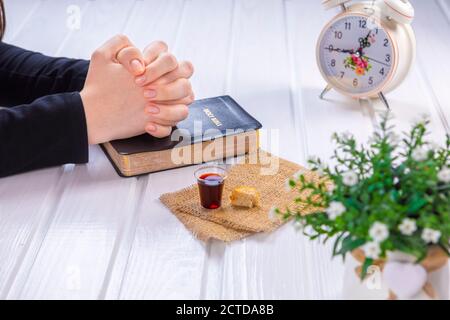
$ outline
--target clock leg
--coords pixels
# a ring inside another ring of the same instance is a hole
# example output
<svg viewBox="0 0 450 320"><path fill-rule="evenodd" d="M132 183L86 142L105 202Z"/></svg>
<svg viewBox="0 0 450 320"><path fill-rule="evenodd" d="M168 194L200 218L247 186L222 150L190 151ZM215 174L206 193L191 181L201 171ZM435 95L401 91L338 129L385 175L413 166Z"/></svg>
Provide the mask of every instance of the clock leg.
<svg viewBox="0 0 450 320"><path fill-rule="evenodd" d="M390 106L384 94L382 93L384 92L380 92L378 95L379 98L387 108L389 110L390 110Z"/></svg>
<svg viewBox="0 0 450 320"><path fill-rule="evenodd" d="M320 95L320 99L324 99L324 96L333 88L329 85L327 85L325 89L324 89Z"/></svg>

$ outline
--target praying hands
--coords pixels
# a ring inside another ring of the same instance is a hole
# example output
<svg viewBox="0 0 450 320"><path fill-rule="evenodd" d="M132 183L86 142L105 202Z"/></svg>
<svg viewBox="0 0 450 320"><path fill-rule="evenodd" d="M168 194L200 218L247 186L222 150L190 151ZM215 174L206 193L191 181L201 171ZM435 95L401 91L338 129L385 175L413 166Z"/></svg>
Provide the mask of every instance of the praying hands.
<svg viewBox="0 0 450 320"><path fill-rule="evenodd" d="M89 144L98 144L113 140L132 137L146 132L151 135L159 138L169 136L174 126L180 121L184 120L188 114L188 105L193 102L194 96L189 79L193 73L193 65L189 62L180 62L169 52L166 44L159 41L152 43L142 52L134 46L126 36L118 35L109 40L92 54L90 65L84 86L80 93L85 112Z"/></svg>
<svg viewBox="0 0 450 320"><path fill-rule="evenodd" d="M89 150L88 145L104 143L109 141L128 138L146 133L158 138L166 137L170 135L174 126L188 116L188 105L193 102L194 96L189 79L193 73L192 63L180 62L169 52L166 43L156 41L150 44L142 52L135 47L126 36L118 35L108 41L93 53L90 61L60 57L51 57L11 45L0 41L0 107L0 135L0 177L40 168L68 163L87 163L89 159Z"/></svg>

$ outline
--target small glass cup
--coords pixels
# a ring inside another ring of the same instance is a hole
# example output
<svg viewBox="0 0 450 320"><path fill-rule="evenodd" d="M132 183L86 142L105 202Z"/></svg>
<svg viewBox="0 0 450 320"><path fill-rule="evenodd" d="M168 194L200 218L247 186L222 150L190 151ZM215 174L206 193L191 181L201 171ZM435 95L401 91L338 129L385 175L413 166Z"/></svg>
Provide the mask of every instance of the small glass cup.
<svg viewBox="0 0 450 320"><path fill-rule="evenodd" d="M213 165L202 167L196 170L194 174L198 184L201 204L204 208L209 209L217 209L221 207L221 203L223 191L224 184L228 174L227 170L224 167Z"/></svg>

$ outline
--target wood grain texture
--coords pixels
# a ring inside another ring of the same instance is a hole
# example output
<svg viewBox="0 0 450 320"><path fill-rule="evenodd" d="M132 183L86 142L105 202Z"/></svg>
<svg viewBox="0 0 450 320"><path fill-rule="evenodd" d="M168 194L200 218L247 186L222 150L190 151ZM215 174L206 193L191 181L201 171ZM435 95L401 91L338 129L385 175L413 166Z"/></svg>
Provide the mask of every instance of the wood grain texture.
<svg viewBox="0 0 450 320"><path fill-rule="evenodd" d="M171 185L179 185L182 180L189 184L192 180L192 172L185 169L178 169L186 174L181 180L176 179L172 180L164 173L153 174L147 177L140 178L139 182L146 186L142 198L134 237L130 237L128 247L122 250L123 254L122 259L118 261L110 287L107 293L107 298L121 298L125 299L134 298L195 298L199 281L195 276L195 272L199 272L203 263L204 256L202 248L164 207L158 200L160 194L169 190ZM150 41L162 39L168 43L170 49L176 51L177 46L185 11L185 3L181 1L174 1L164 2L154 1L142 3L139 9L131 19L133 23L127 26L127 34L132 34L142 46ZM148 29L146 21L156 21L161 16L165 17L160 24L155 24L154 28ZM143 20L142 12L148 12L147 17ZM179 264L185 265L186 268L176 269ZM145 29L145 39L141 31Z"/></svg>
<svg viewBox="0 0 450 320"><path fill-rule="evenodd" d="M66 166L60 182L62 190L59 197L59 203L54 209L52 222L28 273L23 275L25 280L19 279L13 290L11 297L30 298L60 298L64 299L81 298L97 298L107 274L110 262L114 257L115 249L123 234L127 225L128 219L132 219L135 205L138 201L137 179L125 180L119 178L99 148L93 146L90 150L90 164L82 166ZM55 47L59 54L67 55L81 48L87 49L85 53L78 51L79 56L88 57L96 44L89 45L90 35L98 30L108 30L99 33L97 47L112 35L121 32L128 19L127 10L131 12L132 2L123 3L118 1L99 0L77 3L82 10L81 30L72 30L65 27L65 20L67 16L65 9L68 5L74 5L73 1L62 3L56 8L62 16L61 23L66 33L59 32L60 36L57 40L60 44ZM43 14L51 9L52 1L48 1L40 8ZM84 40L84 35L88 37L86 47L80 45ZM114 20L101 19L101 17L114 16Z"/></svg>
<svg viewBox="0 0 450 320"><path fill-rule="evenodd" d="M48 169L1 179L0 184L0 298L7 298L17 276L27 263L26 256L33 257L37 252L53 215L55 205L60 201L57 197L60 184L61 171L57 169ZM46 181L45 185L41 181Z"/></svg>
<svg viewBox="0 0 450 320"><path fill-rule="evenodd" d="M450 133L450 90L448 90L448 80L446 78L450 73L450 65L444 62L449 48L450 30L450 5L448 1L425 1L413 1L417 11L414 27L416 32L419 49L418 51L417 62L418 71L423 81L421 82L424 87L424 91L428 93L434 107L434 111L439 118L447 132Z"/></svg>
<svg viewBox="0 0 450 320"><path fill-rule="evenodd" d="M139 217L139 221L128 264L119 295L122 299L135 298L174 298L197 299L201 296L202 280L208 247L195 240L173 215L157 200L162 193L188 186L194 182L194 168L175 169L176 174L159 173L150 175ZM227 33L229 29L231 10L231 2L213 0L207 3L200 1L188 1L179 5L178 10L171 9L173 16L169 21L180 24L175 28L168 26L164 29L176 31L176 35L158 33L155 37L171 40L177 56L188 58L193 62L197 70L193 83L197 96L204 97L223 94L226 76L227 48ZM224 39L215 45L211 47L212 39ZM200 20L203 28L197 27ZM201 41L206 38L211 41Z"/></svg>
<svg viewBox="0 0 450 320"><path fill-rule="evenodd" d="M54 215L54 209L58 205L63 186L61 179L64 170L62 167L38 171L34 173L28 173L1 179L0 184L2 191L0 195L0 222L2 239L0 254L1 255L0 298L12 297L16 296L17 287L23 285L49 227ZM30 34L30 30L44 33L48 27L42 26L43 15L50 10L49 4L43 1L28 1L16 2L8 1L5 5L12 20L8 26L6 40L11 40L15 44L19 43L25 47L31 49L40 44L34 33ZM58 45L68 33L64 30L55 34L48 42L49 46L47 50L50 54L56 54ZM55 19L55 23L62 23L64 19ZM55 6L55 10L62 10L62 7ZM64 5L64 0L59 3Z"/></svg>
<svg viewBox="0 0 450 320"><path fill-rule="evenodd" d="M5 36L3 40L7 42L14 41L17 36L21 32L23 27L27 24L34 15L36 11L42 4L41 0L30 2L32 1L14 1L8 0L4 1L5 11L8 12L7 17L7 26Z"/></svg>
<svg viewBox="0 0 450 320"><path fill-rule="evenodd" d="M289 224L272 234L255 236L229 245L213 242L205 245L196 240L158 200L160 194L189 186L193 181L194 166L137 178L123 179L118 177L99 148L93 146L90 150L90 163L83 166L68 165L0 179L0 298L125 299L210 299L281 299L341 299L344 267L340 259L331 260L330 247L309 241ZM93 50L114 34L125 33L140 48L157 39L164 39L180 59L190 59L197 69L192 82L198 99L229 93L264 124L263 147L290 160L304 164L309 156L316 155L328 160L334 149L330 137L333 132L352 131L358 139L366 140L373 130L379 115L386 108L377 100L363 101L351 100L332 91L324 101L317 98L325 84L315 63L315 44L322 27L333 15L333 11L325 12L318 1L272 0L128 0L5 0L9 24L5 41L47 54L88 58ZM448 0L414 1L417 17L413 25L418 39L418 59L410 75L402 86L388 95L399 129L406 129L420 113L430 114L433 134L430 138L441 142L450 125L450 94L447 77L450 71L445 55L450 49L450 6ZM67 28L67 7L77 5L83 14L80 31ZM271 144L270 133L279 137L280 144Z"/></svg>

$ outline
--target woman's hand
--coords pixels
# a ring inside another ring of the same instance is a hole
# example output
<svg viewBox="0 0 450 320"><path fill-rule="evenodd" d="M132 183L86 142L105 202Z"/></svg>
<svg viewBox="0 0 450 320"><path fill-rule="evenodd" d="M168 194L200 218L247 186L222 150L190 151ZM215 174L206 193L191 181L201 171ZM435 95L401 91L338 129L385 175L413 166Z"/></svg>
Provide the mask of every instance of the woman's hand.
<svg viewBox="0 0 450 320"><path fill-rule="evenodd" d="M167 46L160 42L156 42L151 45L141 54L130 42L125 36L116 36L93 53L84 89L80 93L84 105L88 130L89 144L96 144L118 139L126 138L141 134L146 131L156 137L164 137L170 135L172 126L187 117L187 105L193 101L193 94L188 79L192 74L192 66L186 62L178 64L175 58L167 52ZM141 81L144 75L146 81Z"/></svg>
<svg viewBox="0 0 450 320"><path fill-rule="evenodd" d="M157 41L148 45L141 56L140 51L135 48L128 48L124 49L118 54L117 59L121 64L130 66L130 72L136 75L136 84L144 88L144 95L148 101L145 111L150 117L150 122L146 127L146 131L150 134L154 135L154 129L156 125L166 136L170 135L172 128L180 121L185 119L188 114L188 105L194 101L194 94L190 83L188 79L193 75L193 65L187 61L177 62L176 58L168 52L168 46L163 42ZM132 68L129 62L135 60L142 61L146 65L145 70L139 73L132 72L138 68Z"/></svg>

